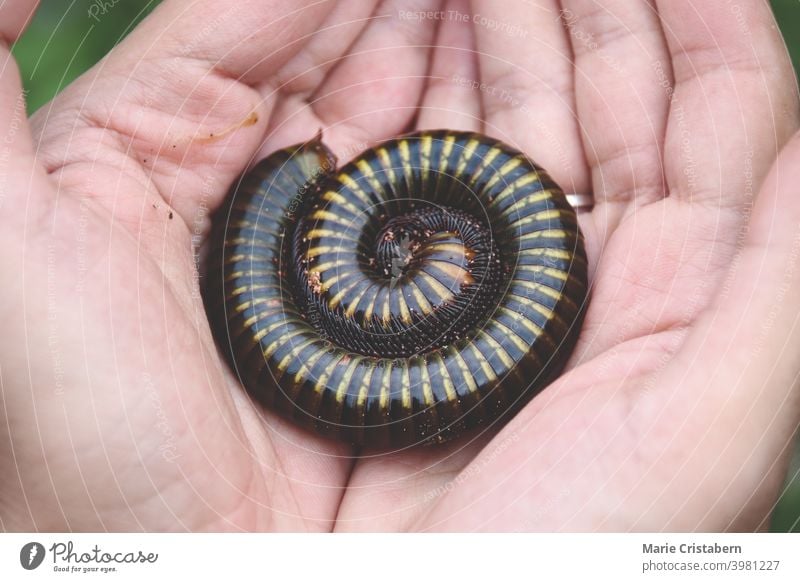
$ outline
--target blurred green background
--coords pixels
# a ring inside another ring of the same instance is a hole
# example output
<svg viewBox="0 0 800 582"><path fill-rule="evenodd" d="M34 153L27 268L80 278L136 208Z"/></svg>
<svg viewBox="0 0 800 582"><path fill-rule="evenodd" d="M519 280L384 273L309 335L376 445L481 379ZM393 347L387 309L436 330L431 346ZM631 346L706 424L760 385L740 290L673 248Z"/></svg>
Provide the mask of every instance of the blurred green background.
<svg viewBox="0 0 800 582"><path fill-rule="evenodd" d="M31 113L46 103L67 84L101 58L158 4L159 0L69 0L61 2L44 1L24 36L12 48L20 65L28 96L28 107ZM800 532L800 447L796 447L792 464L780 501L773 517L772 531L793 531ZM800 70L800 0L773 0L773 6L797 70Z"/></svg>

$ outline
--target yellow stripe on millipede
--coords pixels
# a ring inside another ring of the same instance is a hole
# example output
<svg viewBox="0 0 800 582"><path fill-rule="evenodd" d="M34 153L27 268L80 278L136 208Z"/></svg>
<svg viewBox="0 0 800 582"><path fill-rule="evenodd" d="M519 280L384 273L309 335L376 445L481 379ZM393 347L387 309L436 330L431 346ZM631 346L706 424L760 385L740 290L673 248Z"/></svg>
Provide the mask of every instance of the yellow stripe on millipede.
<svg viewBox="0 0 800 582"><path fill-rule="evenodd" d="M309 273L315 273L320 275L331 269L332 269L348 265L349 263L344 260L336 260L334 261L330 261L323 263L318 264L308 269Z"/></svg>
<svg viewBox="0 0 800 582"><path fill-rule="evenodd" d="M409 286L411 292L414 296L414 298L422 313L426 315L430 313L433 309L432 305L424 295L418 286L415 281L410 281Z"/></svg>
<svg viewBox="0 0 800 582"><path fill-rule="evenodd" d="M372 298L370 302L365 310L364 319L365 323L367 323L371 320L373 313L375 309L375 306L379 292L380 291L376 290L372 294Z"/></svg>
<svg viewBox="0 0 800 582"><path fill-rule="evenodd" d="M228 225L229 230L235 229L239 230L251 227L256 227L257 225L251 221L243 219L239 219L234 221L232 220Z"/></svg>
<svg viewBox="0 0 800 582"><path fill-rule="evenodd" d="M385 361L385 365L382 379L381 380L381 389L379 399L379 407L382 411L386 411L388 403L389 379L391 373L392 365L391 361Z"/></svg>
<svg viewBox="0 0 800 582"><path fill-rule="evenodd" d="M477 390L477 386L473 377L465 361L457 349L451 347L451 353L461 371L464 380L470 392L474 392Z"/></svg>
<svg viewBox="0 0 800 582"><path fill-rule="evenodd" d="M456 282L462 285L471 284L474 280L469 270L463 268L447 261L433 259L428 262L428 268L434 268L445 274ZM430 273L426 268L426 272L430 275Z"/></svg>
<svg viewBox="0 0 800 582"><path fill-rule="evenodd" d="M476 139L472 138L467 142L462 151L462 155L458 163L456 171L456 175L463 175L465 169L469 161L472 157L475 151L480 144L480 142Z"/></svg>
<svg viewBox="0 0 800 582"><path fill-rule="evenodd" d="M515 284L516 284L536 292L540 293L558 301L562 299L566 295L548 286L540 283L528 281L516 281Z"/></svg>
<svg viewBox="0 0 800 582"><path fill-rule="evenodd" d="M526 225L538 222L547 221L561 217L561 212L555 208L551 210L543 211L530 216L511 221L510 221L508 225L504 230L521 229Z"/></svg>
<svg viewBox="0 0 800 582"><path fill-rule="evenodd" d="M345 173L340 173L337 177L338 181L354 193L365 205L370 206L371 201L368 195L356 181L349 175Z"/></svg>
<svg viewBox="0 0 800 582"><path fill-rule="evenodd" d="M274 323L259 331L256 335L263 337L278 328L287 324L286 319L282 319L279 321ZM269 312L266 314L258 314L249 318L242 323L242 327L247 328L251 327L254 324L260 319L274 315L277 312Z"/></svg>
<svg viewBox="0 0 800 582"><path fill-rule="evenodd" d="M338 282L346 279L350 277L358 274L358 270L352 270L354 271L342 272L334 275L326 281L322 282L321 287L322 292L328 292L332 286Z"/></svg>
<svg viewBox="0 0 800 582"><path fill-rule="evenodd" d="M435 402L428 370L426 365L421 365L420 369L423 397L426 408L429 408L435 405Z"/></svg>
<svg viewBox="0 0 800 582"><path fill-rule="evenodd" d="M268 288L274 286L263 284L254 284L252 285L247 285L238 287L232 290L228 293L228 297L235 297L244 293L255 290L259 290Z"/></svg>
<svg viewBox="0 0 800 582"><path fill-rule="evenodd" d="M458 399L458 395L455 389L449 372L444 361L439 353L435 353L434 358L436 359L439 369L440 377L443 383L443 387L448 401L456 403Z"/></svg>
<svg viewBox="0 0 800 582"><path fill-rule="evenodd" d="M235 335L235 337L240 337L243 333L248 332L251 327L257 323L284 311L283 309L278 309L274 310L266 310L250 317L239 325L239 329ZM274 325L287 325L293 323L304 323L305 320L299 317L292 315L288 315L284 313L284 317L277 323ZM231 330L231 337L234 337L234 330Z"/></svg>
<svg viewBox="0 0 800 582"><path fill-rule="evenodd" d="M511 319L524 327L536 336L539 337L544 334L544 330L527 318L512 310L501 305L497 310L507 314Z"/></svg>
<svg viewBox="0 0 800 582"><path fill-rule="evenodd" d="M357 407L362 410L365 403L368 395L368 391L371 384L373 374L376 368L375 366L369 366L365 372L359 390L357 398Z"/></svg>
<svg viewBox="0 0 800 582"><path fill-rule="evenodd" d="M429 244L427 252L424 254L429 255L433 252L449 252L459 256L460 259L467 259L466 255L469 250L463 245L458 243L446 242L436 242Z"/></svg>
<svg viewBox="0 0 800 582"><path fill-rule="evenodd" d="M561 239L566 238L569 236L564 230L560 229L546 229L548 230L543 230L525 234L520 236L518 240L527 240L544 238L557 239Z"/></svg>
<svg viewBox="0 0 800 582"><path fill-rule="evenodd" d="M449 301L453 297L453 293L444 285L431 275L423 271L419 273L420 278L425 280L428 285L432 288L434 293L437 295L441 302Z"/></svg>
<svg viewBox="0 0 800 582"><path fill-rule="evenodd" d="M485 187L487 191L495 185L499 180L519 166L521 165L522 161L518 156L511 159L504 164L500 169L487 183Z"/></svg>
<svg viewBox="0 0 800 582"><path fill-rule="evenodd" d="M398 302L401 313L401 318L403 322L407 325L411 325L411 316L405 299L402 293L397 293Z"/></svg>
<svg viewBox="0 0 800 582"><path fill-rule="evenodd" d="M338 306L342 299L344 295L361 282L361 280L357 280L344 287L331 298L328 303L330 309L334 309Z"/></svg>
<svg viewBox="0 0 800 582"><path fill-rule="evenodd" d="M319 209L311 214L311 218L317 220L326 220L331 221L349 228L353 226L353 220L343 217L329 210Z"/></svg>
<svg viewBox="0 0 800 582"><path fill-rule="evenodd" d="M320 348L310 355L306 361L302 362L300 367L294 379L295 384L298 384L308 379L315 382L314 378L310 378L311 371L318 360L328 352L324 349Z"/></svg>
<svg viewBox="0 0 800 582"><path fill-rule="evenodd" d="M310 230L305 234L305 238L310 239L308 240L315 239L326 237L331 237L354 241L354 242L358 242L357 238L346 236L340 232L328 229L320 229L316 228Z"/></svg>
<svg viewBox="0 0 800 582"><path fill-rule="evenodd" d="M341 356L337 359L332 358L332 360L324 369L317 380L315 384L315 391L318 393L322 393L325 389L327 387L327 383L334 370L341 360Z"/></svg>
<svg viewBox="0 0 800 582"><path fill-rule="evenodd" d="M570 276L565 272L557 269L535 265L518 265L517 268L518 270L522 270L534 272L539 272L552 277L565 281L567 281Z"/></svg>
<svg viewBox="0 0 800 582"><path fill-rule="evenodd" d="M385 296L385 301L383 305L383 308L381 317L384 324L388 325L391 320L391 304L390 306L391 298L391 293L387 293Z"/></svg>
<svg viewBox="0 0 800 582"><path fill-rule="evenodd" d="M500 215L501 216L505 217L514 212L548 199L552 198L551 192L547 190L543 190L526 196L519 200L502 211Z"/></svg>
<svg viewBox="0 0 800 582"><path fill-rule="evenodd" d="M324 254L331 253L335 252L334 247L328 246L315 246L306 250L305 255L306 258L312 258Z"/></svg>
<svg viewBox="0 0 800 582"><path fill-rule="evenodd" d="M383 189L372 168L365 160L359 160L355 163L357 167L366 178L373 190L376 194L381 193ZM382 200L385 196L381 196Z"/></svg>
<svg viewBox="0 0 800 582"><path fill-rule="evenodd" d="M404 373L401 376L401 382L402 386L401 390L402 404L404 409L411 410L411 405L412 397L411 393L410 372L408 365L403 366Z"/></svg>
<svg viewBox="0 0 800 582"><path fill-rule="evenodd" d="M430 159L432 148L432 136L428 134L422 137L420 144L420 154L422 170L421 175L424 183L426 184L429 178L430 168Z"/></svg>
<svg viewBox="0 0 800 582"><path fill-rule="evenodd" d="M539 313L549 320L553 318L555 314L552 310L531 299L527 297L517 295L513 293L509 293L509 296L516 297L520 300L526 304L531 308Z"/></svg>
<svg viewBox="0 0 800 582"><path fill-rule="evenodd" d="M361 362L362 358L355 356L351 356L352 359L349 364L342 377L336 392L336 399L339 404L343 404L345 395L350 387L353 374L356 366Z"/></svg>
<svg viewBox="0 0 800 582"><path fill-rule="evenodd" d="M509 195L512 194L517 190L531 183L539 181L538 175L534 172L530 172L518 178L513 182L507 184L501 192L497 194L489 205L490 207L495 206Z"/></svg>
<svg viewBox="0 0 800 582"><path fill-rule="evenodd" d="M398 180L391 162L390 156L388 152L385 148L379 148L377 151L378 157L380 158L383 168L389 177L389 182L392 184L398 184Z"/></svg>
<svg viewBox="0 0 800 582"><path fill-rule="evenodd" d="M278 370L283 374L287 369L291 361L296 360L305 348L317 341L317 338L312 337L305 341L301 344L292 348L288 354L277 364ZM298 372L297 376L299 376Z"/></svg>
<svg viewBox="0 0 800 582"><path fill-rule="evenodd" d="M280 339L271 344L262 352L265 359L269 359L273 355L275 351L293 338L304 333L304 330L294 330L293 332L282 335ZM259 333L253 336L254 343L258 343L263 336Z"/></svg>
<svg viewBox="0 0 800 582"><path fill-rule="evenodd" d="M269 289L276 291L275 296L272 296L269 298L279 301L277 295L283 287L279 284L271 283L262 284L262 289L271 290ZM229 300L241 294L242 293L236 294L238 295L229 294L226 296ZM266 296L270 296L270 292L263 292L259 295Z"/></svg>
<svg viewBox="0 0 800 582"><path fill-rule="evenodd" d="M275 243L271 241L263 241L257 238L250 236L246 237L239 237L226 240L226 247L245 245L249 248L266 248L271 250L275 250Z"/></svg>
<svg viewBox="0 0 800 582"><path fill-rule="evenodd" d="M346 309L345 313L348 318L352 318L354 315L361 300L367 291L371 290L371 285L367 285L351 302Z"/></svg>
<svg viewBox="0 0 800 582"><path fill-rule="evenodd" d="M474 342L470 342L469 347L475 356L478 363L490 382L491 382L497 379L497 377L493 369L486 358L482 351L476 346Z"/></svg>
<svg viewBox="0 0 800 582"><path fill-rule="evenodd" d="M477 335L482 338L491 345L505 367L511 369L514 365L513 358L509 355L505 348L484 330L480 330Z"/></svg>
<svg viewBox="0 0 800 582"><path fill-rule="evenodd" d="M509 339L521 352L525 353L531 348L517 333L502 322L494 320L488 324L502 329L503 335Z"/></svg>
<svg viewBox="0 0 800 582"><path fill-rule="evenodd" d="M411 166L411 162L408 140L400 140L398 143L398 148L403 165L404 176L408 188L411 189L413 182L413 169Z"/></svg>
<svg viewBox="0 0 800 582"><path fill-rule="evenodd" d="M445 175L448 171L448 163L455 141L455 136L448 134L443 139L443 146L440 156L439 175Z"/></svg>
<svg viewBox="0 0 800 582"><path fill-rule="evenodd" d="M497 156L503 151L498 148L492 146L486 153L482 159L481 163L475 170L470 178L473 183L485 170L487 166L492 163Z"/></svg>
<svg viewBox="0 0 800 582"><path fill-rule="evenodd" d="M351 214L358 216L360 212L358 208L348 201L345 196L333 190L329 190L323 194L322 198L327 201L335 204L350 211Z"/></svg>
<svg viewBox="0 0 800 582"><path fill-rule="evenodd" d="M236 305L234 309L234 313L240 313L253 306L265 303L268 303L272 301L276 301L276 298L272 297L259 297L246 301L242 302Z"/></svg>
<svg viewBox="0 0 800 582"><path fill-rule="evenodd" d="M225 274L224 282L230 282L238 278L264 276L271 275L273 271L263 270L245 270L241 271L236 271Z"/></svg>

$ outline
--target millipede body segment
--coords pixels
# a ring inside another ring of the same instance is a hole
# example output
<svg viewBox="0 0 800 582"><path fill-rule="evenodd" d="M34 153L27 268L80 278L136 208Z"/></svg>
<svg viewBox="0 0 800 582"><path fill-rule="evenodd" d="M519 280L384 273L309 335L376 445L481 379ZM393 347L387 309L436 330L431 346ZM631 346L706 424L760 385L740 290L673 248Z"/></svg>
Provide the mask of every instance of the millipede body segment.
<svg viewBox="0 0 800 582"><path fill-rule="evenodd" d="M575 213L559 187L521 152L480 134L442 130L421 132L382 143L340 169L321 139L275 152L251 169L234 188L227 206L217 215L210 256L206 302L217 340L249 393L261 403L316 431L355 444L391 448L448 440L467 430L489 424L518 407L549 383L563 366L574 345L587 293L586 257Z"/></svg>

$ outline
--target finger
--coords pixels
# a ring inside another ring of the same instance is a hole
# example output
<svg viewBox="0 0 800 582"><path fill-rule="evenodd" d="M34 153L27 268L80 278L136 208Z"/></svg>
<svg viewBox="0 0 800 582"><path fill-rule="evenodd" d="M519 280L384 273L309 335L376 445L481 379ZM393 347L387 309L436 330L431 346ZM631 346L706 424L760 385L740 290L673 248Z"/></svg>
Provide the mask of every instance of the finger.
<svg viewBox="0 0 800 582"><path fill-rule="evenodd" d="M411 16L436 12L439 6L439 0L417 0L411 4L398 0L383 0L376 10L371 21L344 57L310 98L285 102L276 114L268 133L268 138L259 155L265 155L276 149L310 138L322 128L326 143L342 161L346 161L367 147L406 130L416 112L425 80L436 24L436 19Z"/></svg>
<svg viewBox="0 0 800 582"><path fill-rule="evenodd" d="M288 3L277 0L248 0L232 3L221 3L216 0L167 0L158 6L151 15L126 38L119 50L113 53L114 62L119 64L176 57L198 61L203 69L223 74L250 84L262 81L281 67L304 46L337 3L310 0Z"/></svg>
<svg viewBox="0 0 800 582"><path fill-rule="evenodd" d="M665 172L671 194L681 199L721 207L738 206L751 199L777 153L797 126L798 107L791 65L768 3L764 0L744 3L732 3L725 0L677 0L659 1L657 5L662 19L671 57L675 86L669 116L665 149Z"/></svg>
<svg viewBox="0 0 800 582"><path fill-rule="evenodd" d="M15 41L22 33L27 26L34 14L39 0L5 0L0 6L0 13L4 17L0 23L0 40L7 47Z"/></svg>
<svg viewBox="0 0 800 582"><path fill-rule="evenodd" d="M32 142L25 107L25 100L18 67L9 50L10 45L19 37L35 12L37 4L35 0L9 0L0 4L0 180L7 176L11 169L10 159L32 154ZM0 197L5 189L0 187Z"/></svg>
<svg viewBox="0 0 800 582"><path fill-rule="evenodd" d="M166 202L189 226L197 220L199 203L212 210L220 203L233 179L241 172L261 142L277 93L267 90L264 97L249 85L268 77L302 47L335 4L331 3L251 0L225 4L212 0L166 0L108 56L34 116L34 131L40 145L39 158L63 189L111 204L121 220L141 220L143 209ZM114 184L117 195L108 197L106 184ZM86 168L91 168L94 183L86 183ZM118 196L119 192L137 192L138 196Z"/></svg>
<svg viewBox="0 0 800 582"><path fill-rule="evenodd" d="M566 191L586 192L590 185L575 114L573 68L569 44L559 19L558 1L552 0L516 1L501 4L492 0L475 0L472 4L473 13L470 17L475 28L481 77L484 87L482 94L487 133L522 149L549 172Z"/></svg>
<svg viewBox="0 0 800 582"><path fill-rule="evenodd" d="M474 87L479 77L472 24L453 17L454 14L469 14L469 0L450 0L445 5L437 34L432 64L417 123L418 129L437 129L444 128L467 131L479 131L481 127L481 108L478 93Z"/></svg>
<svg viewBox="0 0 800 582"><path fill-rule="evenodd" d="M596 205L609 205L594 214L605 216L612 229L624 215L639 206L663 198L665 184L662 169L662 152L668 107L668 88L672 83L666 44L653 3L636 0L612 0L601 4L593 0L568 0L560 16L569 36L575 58L576 74L576 101Z"/></svg>
<svg viewBox="0 0 800 582"><path fill-rule="evenodd" d="M648 435L649 449L664 451L664 456L681 449L679 459L685 459L681 473L696 475L695 488L680 490L680 503L702 522L700 529L754 527L754 523L739 524L740 518L754 511L760 520L767 513L785 472L785 452L800 421L800 351L800 237L800 205L795 187L800 180L800 135L787 145L759 192L744 248L731 266L717 299L704 313L671 366L665 372L659 384L661 390L642 400L642 409L651 412L644 424L650 424L655 416L683 419L673 429L660 434L661 442ZM727 499L740 513L720 515L721 508L707 500ZM669 482L665 498L684 484ZM677 508L664 507L666 513Z"/></svg>
<svg viewBox="0 0 800 582"><path fill-rule="evenodd" d="M387 0L380 5L373 23L356 43L348 57L335 69L316 95L314 109L326 125L334 126L342 124L341 131L334 130L333 143L370 143L386 139L406 130L415 115L426 80L431 49L435 35L436 20L431 18L411 18L409 14L425 14L438 11L441 3L437 0L422 0L412 3L395 0Z"/></svg>
<svg viewBox="0 0 800 582"><path fill-rule="evenodd" d="M293 57L279 72L276 84L281 92L305 100L320 86L325 77L343 55L347 53L366 27L373 19L373 13L379 0L367 0L359 2L338 2L317 31L312 34L303 50Z"/></svg>

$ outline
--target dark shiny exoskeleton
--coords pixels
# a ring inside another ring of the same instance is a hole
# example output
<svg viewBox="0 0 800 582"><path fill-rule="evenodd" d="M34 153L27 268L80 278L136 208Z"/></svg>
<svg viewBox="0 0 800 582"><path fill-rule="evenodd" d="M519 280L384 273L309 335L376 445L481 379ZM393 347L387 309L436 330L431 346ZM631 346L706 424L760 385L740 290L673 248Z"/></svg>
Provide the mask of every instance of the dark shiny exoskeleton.
<svg viewBox="0 0 800 582"><path fill-rule="evenodd" d="M355 444L390 448L448 440L471 428L488 425L534 396L561 370L573 347L587 294L586 256L575 213L556 184L520 152L480 134L430 130L393 140L371 149L339 170L321 139L276 152L255 166L234 188L228 206L218 214L210 258L206 302L217 340L249 393L265 405L314 430Z"/></svg>

